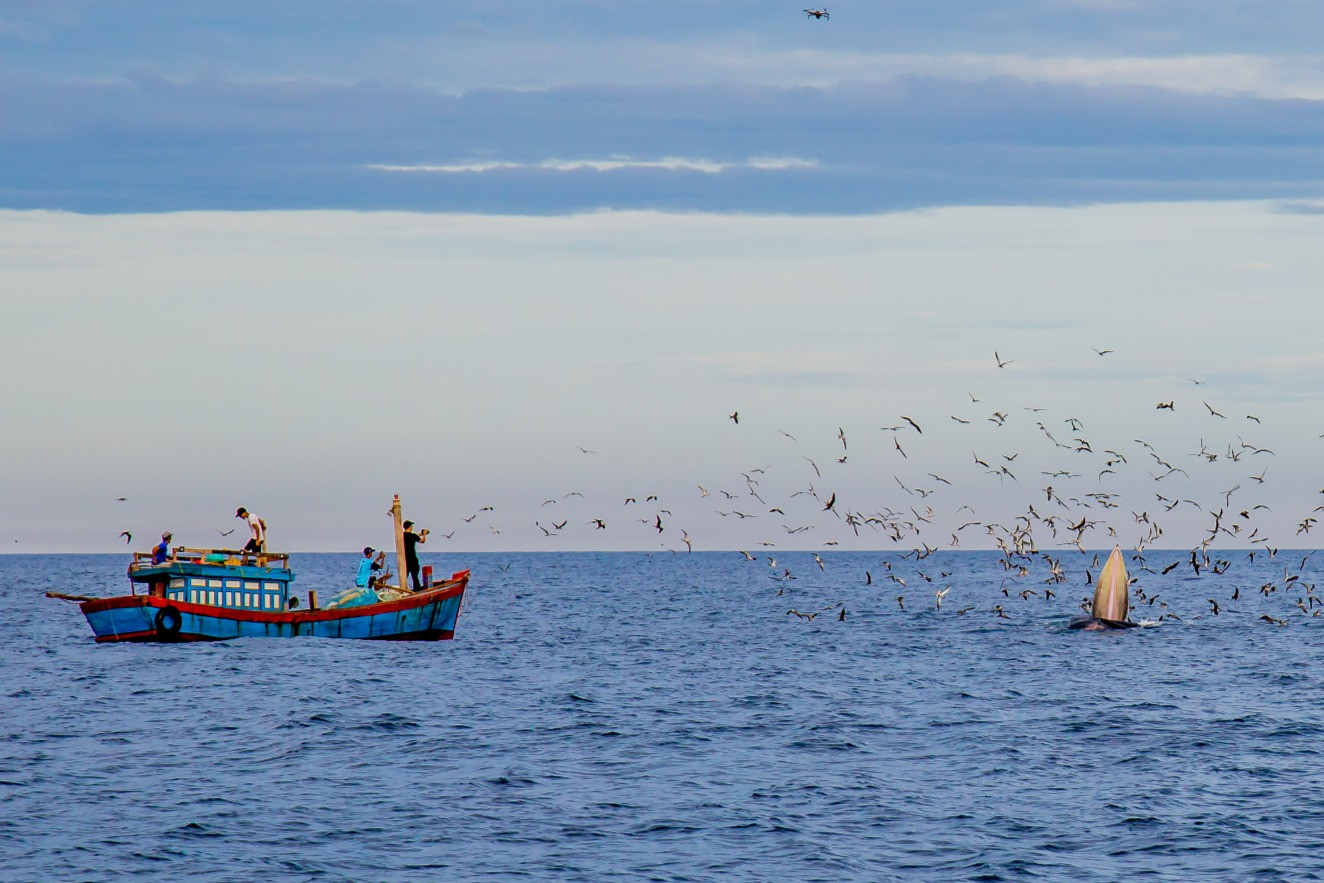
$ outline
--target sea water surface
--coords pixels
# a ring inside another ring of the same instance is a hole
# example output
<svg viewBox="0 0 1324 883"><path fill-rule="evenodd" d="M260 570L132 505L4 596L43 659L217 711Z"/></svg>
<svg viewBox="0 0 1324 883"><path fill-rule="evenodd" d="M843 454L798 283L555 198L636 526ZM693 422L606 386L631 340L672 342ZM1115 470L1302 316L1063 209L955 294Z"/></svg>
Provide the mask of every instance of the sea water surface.
<svg viewBox="0 0 1324 883"><path fill-rule="evenodd" d="M1264 592L1294 553L1238 561L1226 574L1144 573L1140 585L1165 600L1132 611L1137 619L1166 609L1183 617L1152 628L1084 634L1064 628L1087 589L1082 565L1045 601L1041 579L1012 582L993 553L944 552L917 563L878 553L802 553L660 553L432 555L438 574L471 566L474 580L454 641L430 643L257 639L205 644L96 645L76 605L44 598L46 589L101 595L124 591L126 556L0 556L0 596L7 619L0 645L0 879L7 880L936 880L1308 880L1324 878L1324 680L1319 663L1324 623L1293 605L1317 572L1310 562L1292 584ZM294 555L299 587L325 591L348 583L357 555ZM952 586L939 611L934 592ZM1184 555L1150 552L1152 562Z"/></svg>

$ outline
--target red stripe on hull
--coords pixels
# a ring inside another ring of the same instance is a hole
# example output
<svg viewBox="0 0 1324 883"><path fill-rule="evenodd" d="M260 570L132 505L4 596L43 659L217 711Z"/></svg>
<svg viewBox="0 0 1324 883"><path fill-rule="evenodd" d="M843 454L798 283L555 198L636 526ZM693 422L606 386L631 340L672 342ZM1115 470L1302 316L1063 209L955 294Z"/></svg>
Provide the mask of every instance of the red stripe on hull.
<svg viewBox="0 0 1324 883"><path fill-rule="evenodd" d="M95 637L95 643L132 642L136 643L153 642L168 643L218 641L227 639L208 636L183 633L168 638L162 637L154 630ZM365 638L365 640L406 641L427 641L454 640L454 630L430 630L430 631Z"/></svg>

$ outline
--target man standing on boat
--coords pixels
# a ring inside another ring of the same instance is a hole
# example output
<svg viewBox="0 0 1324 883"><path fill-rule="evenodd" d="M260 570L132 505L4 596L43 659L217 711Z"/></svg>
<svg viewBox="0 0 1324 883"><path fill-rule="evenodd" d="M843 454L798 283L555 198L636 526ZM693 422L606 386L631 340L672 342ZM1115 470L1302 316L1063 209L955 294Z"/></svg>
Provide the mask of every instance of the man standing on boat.
<svg viewBox="0 0 1324 883"><path fill-rule="evenodd" d="M255 514L249 512L243 507L239 507L236 512L236 517L246 519L251 535L249 541L243 548L242 552L258 554L265 551L265 522Z"/></svg>
<svg viewBox="0 0 1324 883"><path fill-rule="evenodd" d="M172 534L168 531L162 533L161 537L161 541L153 550L151 563L155 565L164 563L169 556L169 543L172 538Z"/></svg>
<svg viewBox="0 0 1324 883"><path fill-rule="evenodd" d="M413 590L417 591L421 588L420 579L420 566L416 548L416 544L425 543L428 532L426 528L414 533L412 520L403 522L406 565Z"/></svg>

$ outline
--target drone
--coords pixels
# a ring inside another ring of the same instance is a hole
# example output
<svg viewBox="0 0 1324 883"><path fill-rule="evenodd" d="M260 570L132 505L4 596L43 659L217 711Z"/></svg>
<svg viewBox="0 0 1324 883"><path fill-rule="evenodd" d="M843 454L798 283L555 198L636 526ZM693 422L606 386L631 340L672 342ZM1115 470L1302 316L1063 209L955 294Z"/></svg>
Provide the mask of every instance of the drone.
<svg viewBox="0 0 1324 883"><path fill-rule="evenodd" d="M803 10L806 14L807 18L824 19L830 19L829 12L825 9L808 8Z"/></svg>

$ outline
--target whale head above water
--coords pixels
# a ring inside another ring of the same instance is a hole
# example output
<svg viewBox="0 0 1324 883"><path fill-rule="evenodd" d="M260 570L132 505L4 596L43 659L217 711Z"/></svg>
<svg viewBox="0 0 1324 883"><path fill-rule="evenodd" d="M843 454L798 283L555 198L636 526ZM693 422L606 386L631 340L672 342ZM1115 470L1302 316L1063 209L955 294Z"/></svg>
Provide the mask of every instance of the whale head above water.
<svg viewBox="0 0 1324 883"><path fill-rule="evenodd" d="M1097 630L1134 627L1134 623L1128 622L1129 604L1129 581L1120 547L1115 547L1109 556L1097 580L1090 616L1073 618L1069 624L1070 629Z"/></svg>

